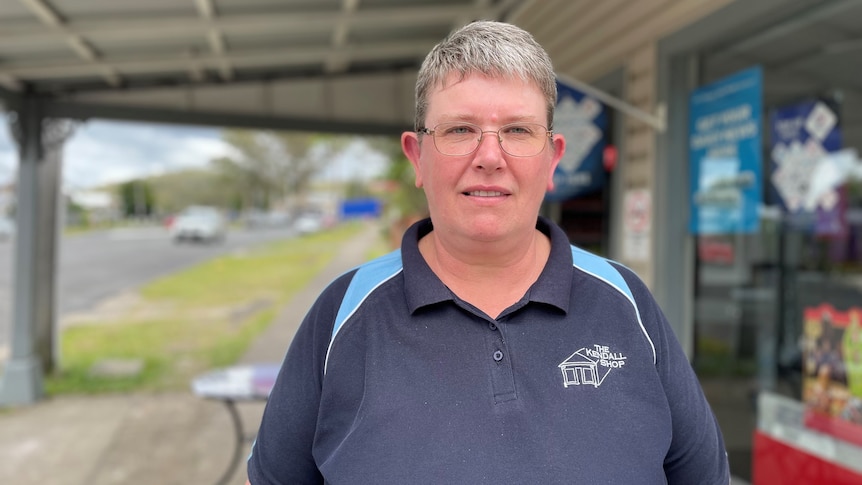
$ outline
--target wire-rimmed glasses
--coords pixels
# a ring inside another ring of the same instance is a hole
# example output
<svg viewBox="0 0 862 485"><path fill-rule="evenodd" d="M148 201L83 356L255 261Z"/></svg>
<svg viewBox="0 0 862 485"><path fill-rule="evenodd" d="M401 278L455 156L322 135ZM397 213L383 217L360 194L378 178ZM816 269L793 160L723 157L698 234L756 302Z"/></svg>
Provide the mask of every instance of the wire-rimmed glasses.
<svg viewBox="0 0 862 485"><path fill-rule="evenodd" d="M441 154L449 156L462 156L471 154L478 149L485 133L495 134L502 150L509 155L517 157L528 157L537 155L544 150L547 141L554 133L541 124L520 122L507 124L495 131L491 130L483 130L477 125L460 121L441 123L430 129L425 127L418 129L417 133L428 135L433 138L435 147Z"/></svg>

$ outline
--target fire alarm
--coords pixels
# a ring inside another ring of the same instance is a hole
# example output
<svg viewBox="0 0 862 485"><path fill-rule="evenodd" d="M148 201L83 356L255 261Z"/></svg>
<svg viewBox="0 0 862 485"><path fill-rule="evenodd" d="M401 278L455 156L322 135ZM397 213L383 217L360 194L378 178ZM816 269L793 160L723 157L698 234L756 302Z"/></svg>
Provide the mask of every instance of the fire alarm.
<svg viewBox="0 0 862 485"><path fill-rule="evenodd" d="M611 172L615 169L618 159L618 152L617 148L613 145L609 145L605 146L603 150L603 156L602 158L604 170L607 172Z"/></svg>

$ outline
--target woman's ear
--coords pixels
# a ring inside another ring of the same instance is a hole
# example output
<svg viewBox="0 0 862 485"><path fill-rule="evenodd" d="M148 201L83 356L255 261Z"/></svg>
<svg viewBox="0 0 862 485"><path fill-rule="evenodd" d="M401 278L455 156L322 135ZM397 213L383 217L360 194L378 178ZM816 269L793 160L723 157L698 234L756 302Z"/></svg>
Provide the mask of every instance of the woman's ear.
<svg viewBox="0 0 862 485"><path fill-rule="evenodd" d="M403 132L401 138L401 145L403 153L406 156L413 166L415 174L415 186L421 189L423 184L422 180L420 166L420 159L421 147L417 133L413 132Z"/></svg>

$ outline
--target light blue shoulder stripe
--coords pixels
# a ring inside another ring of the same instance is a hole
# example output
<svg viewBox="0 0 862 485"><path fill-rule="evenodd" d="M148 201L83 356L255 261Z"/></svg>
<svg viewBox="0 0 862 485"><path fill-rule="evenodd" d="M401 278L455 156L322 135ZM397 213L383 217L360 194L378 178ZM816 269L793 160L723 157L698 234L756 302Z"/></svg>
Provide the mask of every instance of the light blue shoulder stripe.
<svg viewBox="0 0 862 485"><path fill-rule="evenodd" d="M634 298L627 283L619 272L605 259L579 248L575 246L571 246L572 250L573 264L577 267L609 284L622 293L634 304Z"/></svg>
<svg viewBox="0 0 862 485"><path fill-rule="evenodd" d="M603 281L624 295L633 306L640 328L650 345L653 353L654 361L654 365L656 362L656 351L653 342L643 324L639 310L630 288L623 277L618 270L605 259L583 250L575 246L571 246L573 265L585 272Z"/></svg>
<svg viewBox="0 0 862 485"><path fill-rule="evenodd" d="M328 362L328 358L334 339L344 324L353 314L373 291L383 283L401 272L403 267L400 250L396 250L388 254L364 264L359 267L351 280L339 307L333 327L325 362Z"/></svg>

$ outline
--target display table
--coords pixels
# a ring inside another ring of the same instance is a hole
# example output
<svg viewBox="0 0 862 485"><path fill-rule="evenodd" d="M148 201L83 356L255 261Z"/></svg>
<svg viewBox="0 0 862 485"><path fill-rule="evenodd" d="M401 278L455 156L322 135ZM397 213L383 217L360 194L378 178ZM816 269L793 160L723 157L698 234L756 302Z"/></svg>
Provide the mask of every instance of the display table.
<svg viewBox="0 0 862 485"><path fill-rule="evenodd" d="M786 484L803 485L843 485L862 484L862 448L850 443L804 426L804 410L802 402L765 391L758 396L758 422L754 437L752 485Z"/></svg>
<svg viewBox="0 0 862 485"><path fill-rule="evenodd" d="M276 364L251 365L235 366L211 371L197 377L192 381L191 386L193 393L201 398L215 400L224 404L228 411L234 428L234 448L232 457L227 468L218 481L217 485L227 485L233 475L241 459L243 445L254 438L255 434L247 435L244 429L242 420L236 408L236 403L243 401L265 401L268 397L276 379L280 366Z"/></svg>

